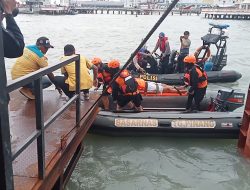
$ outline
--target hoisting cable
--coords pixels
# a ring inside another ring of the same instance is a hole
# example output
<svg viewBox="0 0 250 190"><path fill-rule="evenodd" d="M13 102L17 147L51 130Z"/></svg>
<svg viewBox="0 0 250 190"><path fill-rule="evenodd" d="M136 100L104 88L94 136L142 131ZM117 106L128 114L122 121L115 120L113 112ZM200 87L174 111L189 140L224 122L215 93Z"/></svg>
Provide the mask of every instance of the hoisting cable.
<svg viewBox="0 0 250 190"><path fill-rule="evenodd" d="M94 105L95 107L98 102L99 102L102 97L104 93L106 93L109 88L110 88L112 84L120 74L129 64L136 55L137 53L143 46L152 35L155 31L160 25L172 10L178 2L180 0L173 0L171 4L169 6L164 12L163 14L156 23L153 27L149 32L146 37L142 40L140 44L136 49L131 55L127 61L123 66L118 73L115 74L113 78L110 82L108 86L106 88L98 98L95 102L89 109L89 110L93 109ZM76 126L79 125L79 124L82 120L88 113L88 112L84 114L84 115L77 124Z"/></svg>

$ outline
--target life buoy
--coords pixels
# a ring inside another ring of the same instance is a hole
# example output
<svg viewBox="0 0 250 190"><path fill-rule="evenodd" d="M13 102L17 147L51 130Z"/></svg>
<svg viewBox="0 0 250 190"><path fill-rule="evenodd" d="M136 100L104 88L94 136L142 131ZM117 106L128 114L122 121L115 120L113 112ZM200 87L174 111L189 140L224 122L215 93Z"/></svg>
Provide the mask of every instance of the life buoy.
<svg viewBox="0 0 250 190"><path fill-rule="evenodd" d="M197 62L201 62L204 63L208 60L211 55L211 52L209 47L201 46L198 48L197 48L194 54L197 59ZM206 49L206 53L203 59L202 58L198 58L198 56L202 49Z"/></svg>

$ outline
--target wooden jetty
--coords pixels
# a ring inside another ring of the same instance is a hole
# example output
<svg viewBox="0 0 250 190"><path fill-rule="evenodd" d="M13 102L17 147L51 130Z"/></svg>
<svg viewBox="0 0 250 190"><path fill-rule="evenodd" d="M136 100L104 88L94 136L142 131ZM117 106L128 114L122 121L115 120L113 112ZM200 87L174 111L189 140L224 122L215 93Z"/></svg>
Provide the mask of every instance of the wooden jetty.
<svg viewBox="0 0 250 190"><path fill-rule="evenodd" d="M18 190L39 189L60 189L59 186L64 187L68 180L75 165L78 160L83 149L82 141L85 136L95 117L98 112L98 108L96 105L94 108L90 109L93 104L99 96L98 94L91 94L91 99L88 101L81 102L81 116L87 114L81 121L77 127L76 123L75 104L73 104L64 112L60 116L53 124L45 130L44 140L45 152L45 176L43 180L39 179L38 174L37 153L36 149L37 143L34 142L16 158L13 161L14 188ZM18 151L20 147L36 130L36 126L35 101L29 100L22 95L18 91L14 91L10 96L11 102L10 100L9 110L12 152L14 153ZM51 116L67 102L65 96L60 96L58 92L54 90L52 91L45 90L43 103L44 111L44 120L48 121Z"/></svg>
<svg viewBox="0 0 250 190"><path fill-rule="evenodd" d="M71 56L63 62L40 69L25 76L7 82L5 68L4 59L0 50L0 56L1 60L0 71L1 78L0 83L0 142L0 190L5 189L9 190L16 189L21 190L38 189L43 190L52 189L59 190L63 189L71 174L83 150L82 142L98 111L97 101L100 95L96 94L91 94L91 100L82 102L80 99L81 94L80 89L80 55ZM42 90L42 77L72 62L76 63L76 93L71 99L67 100L59 95L57 91L52 91ZM35 84L35 100L28 100L17 91L21 87L32 82ZM1 45L1 33L0 31L0 47Z"/></svg>
<svg viewBox="0 0 250 190"><path fill-rule="evenodd" d="M233 20L250 20L250 10L234 9L202 9L201 14L204 18L211 19L216 19Z"/></svg>
<svg viewBox="0 0 250 190"><path fill-rule="evenodd" d="M250 86L249 84L247 99L243 116L242 126L241 126L239 138L238 143L238 147L241 153L246 157L250 158Z"/></svg>
<svg viewBox="0 0 250 190"><path fill-rule="evenodd" d="M164 9L146 9L134 8L130 8L122 7L124 8L102 7L82 7L78 6L72 7L63 7L49 6L40 7L39 11L39 14L54 15L64 15L72 13L87 14L109 14L130 15L161 15L166 10ZM201 11L196 10L176 9L175 9L171 11L171 15L177 15L175 14L182 15L190 15L195 14L199 15Z"/></svg>
<svg viewBox="0 0 250 190"><path fill-rule="evenodd" d="M44 6L46 7L41 7L39 11L39 14L54 15L63 15L68 14L69 10L69 8L68 7L64 7L50 6Z"/></svg>
<svg viewBox="0 0 250 190"><path fill-rule="evenodd" d="M123 14L128 15L126 14L135 15L156 15L154 14L161 15L166 10L164 9L149 9L131 8L105 8L87 7L73 7L70 9L77 11L78 13L85 14ZM175 9L171 11L172 16L174 14L181 14L179 15L186 14L190 15L193 14L199 14L198 12L194 12L191 10L185 10Z"/></svg>

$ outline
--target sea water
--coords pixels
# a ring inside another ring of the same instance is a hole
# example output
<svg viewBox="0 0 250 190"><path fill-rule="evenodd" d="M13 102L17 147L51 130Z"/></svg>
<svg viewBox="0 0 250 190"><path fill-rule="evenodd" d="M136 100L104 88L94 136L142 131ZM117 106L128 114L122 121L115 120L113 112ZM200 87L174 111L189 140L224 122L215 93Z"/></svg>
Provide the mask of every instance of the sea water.
<svg viewBox="0 0 250 190"><path fill-rule="evenodd" d="M176 190L189 189L205 190L210 189L218 190L222 189L250 190L250 163L239 154L237 148L237 140L207 139L175 138L145 137L109 137L89 134L84 142L85 149L67 186L67 190L141 190L159 190L172 189ZM26 45L34 44L39 36L47 36L56 48L48 50L47 56L50 64L57 63L63 54L63 47L67 44L73 44L76 49L76 53L80 53L90 59L96 56L102 58L104 62L114 59L119 59L122 63L126 62L130 55L137 47L158 19L160 15L141 15L137 17L133 15L80 15L55 16L35 15L17 15L16 20L24 35ZM250 35L250 21L215 21L202 18L198 16L168 16L147 43L148 49L152 51L155 45L159 31L163 32L168 36L171 49L180 49L179 37L187 29L190 33L191 45L190 52L194 52L196 48L202 45L201 37L207 33L210 22L230 24L227 53L228 57L228 65L223 69L234 69L242 74L242 78L237 82L229 84L209 84L209 90L228 89L236 89L246 93L250 80L249 73L250 47L249 43ZM7 75L10 79L10 71L15 59L6 60ZM57 70L54 74L60 74ZM216 52L212 48L212 53Z"/></svg>

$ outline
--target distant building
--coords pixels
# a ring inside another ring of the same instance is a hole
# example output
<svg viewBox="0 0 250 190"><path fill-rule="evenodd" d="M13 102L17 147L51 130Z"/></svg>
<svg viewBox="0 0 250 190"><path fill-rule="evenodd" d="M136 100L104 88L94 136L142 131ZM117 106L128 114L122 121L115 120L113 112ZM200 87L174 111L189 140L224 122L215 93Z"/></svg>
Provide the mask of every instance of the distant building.
<svg viewBox="0 0 250 190"><path fill-rule="evenodd" d="M103 8L107 7L118 8L122 8L124 7L124 3L123 2L113 1L76 1L76 5L78 6L85 7L99 7L97 8L103 7Z"/></svg>
<svg viewBox="0 0 250 190"><path fill-rule="evenodd" d="M32 5L59 5L59 4L64 6L68 6L70 0L21 0L19 1L23 4Z"/></svg>
<svg viewBox="0 0 250 190"><path fill-rule="evenodd" d="M138 7L141 2L141 0L122 0L123 4L124 2L124 7Z"/></svg>
<svg viewBox="0 0 250 190"><path fill-rule="evenodd" d="M218 5L220 7L231 7L235 6L235 0L214 0L213 5Z"/></svg>
<svg viewBox="0 0 250 190"><path fill-rule="evenodd" d="M58 5L64 6L68 6L71 1L69 0L57 0L56 3Z"/></svg>
<svg viewBox="0 0 250 190"><path fill-rule="evenodd" d="M239 4L239 8L242 9L246 10L250 10L250 0L241 0L243 1Z"/></svg>

